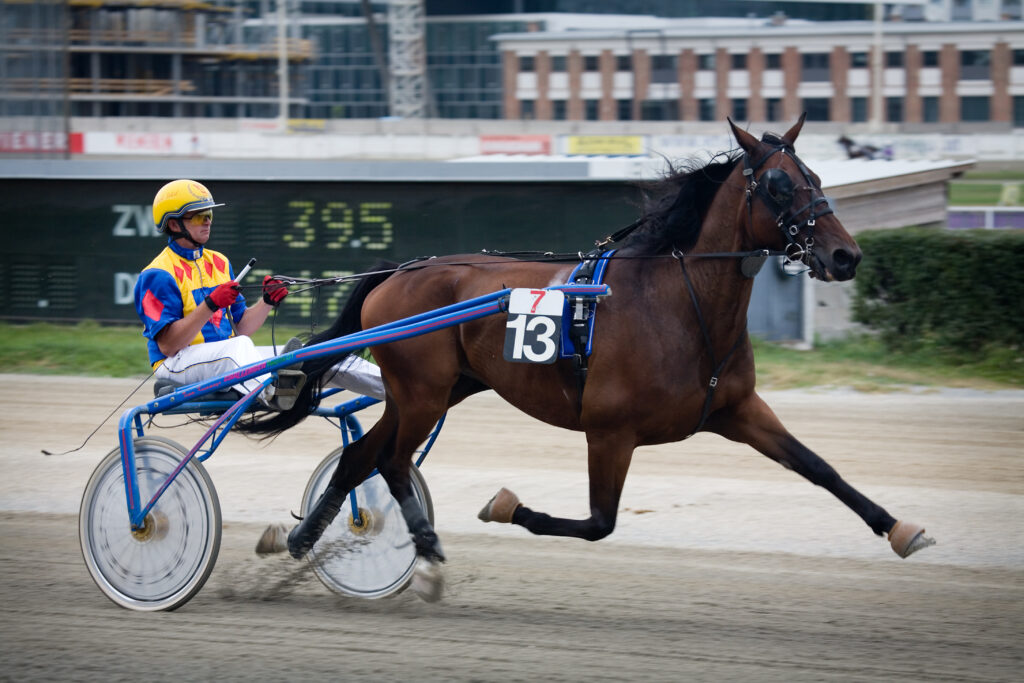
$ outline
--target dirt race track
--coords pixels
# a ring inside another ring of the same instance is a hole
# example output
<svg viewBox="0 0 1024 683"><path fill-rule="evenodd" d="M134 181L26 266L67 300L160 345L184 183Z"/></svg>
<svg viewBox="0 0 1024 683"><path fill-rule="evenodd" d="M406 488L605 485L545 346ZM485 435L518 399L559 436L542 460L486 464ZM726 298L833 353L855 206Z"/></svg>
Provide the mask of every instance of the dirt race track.
<svg viewBox="0 0 1024 683"><path fill-rule="evenodd" d="M624 492L618 529L599 543L535 537L517 527L482 524L475 513L501 485L510 486L533 509L579 518L587 511L584 437L536 423L487 394L456 408L423 469L434 500L438 529L448 556L446 594L440 604L423 603L409 591L385 600L366 601L329 594L303 564L282 555L260 560L252 548L266 522L287 522L316 463L337 444L331 426L308 421L269 445L232 435L206 465L217 487L225 521L220 557L210 581L190 603L174 613L136 613L116 607L91 582L78 547L77 510L86 481L100 458L115 445L115 418L79 453L45 458L39 451L72 449L135 386L134 381L0 375L0 680L123 680L754 681L1021 681L1024 652L1024 392L962 392L868 395L845 392L777 392L764 395L794 434L838 469L851 483L896 516L922 523L939 544L902 561L837 500L743 446L702 434L682 444L638 450ZM152 432L191 445L194 426ZM148 385L130 404L146 400Z"/></svg>

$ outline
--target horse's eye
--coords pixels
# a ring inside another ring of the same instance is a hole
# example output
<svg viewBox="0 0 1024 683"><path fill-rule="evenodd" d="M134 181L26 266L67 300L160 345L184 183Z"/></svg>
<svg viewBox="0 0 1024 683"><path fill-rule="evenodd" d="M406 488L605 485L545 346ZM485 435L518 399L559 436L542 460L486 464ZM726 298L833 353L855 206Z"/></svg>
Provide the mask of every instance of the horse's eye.
<svg viewBox="0 0 1024 683"><path fill-rule="evenodd" d="M781 169L773 168L766 171L762 177L761 181L767 193L777 204L784 205L788 204L792 199L794 192L794 183L787 173Z"/></svg>

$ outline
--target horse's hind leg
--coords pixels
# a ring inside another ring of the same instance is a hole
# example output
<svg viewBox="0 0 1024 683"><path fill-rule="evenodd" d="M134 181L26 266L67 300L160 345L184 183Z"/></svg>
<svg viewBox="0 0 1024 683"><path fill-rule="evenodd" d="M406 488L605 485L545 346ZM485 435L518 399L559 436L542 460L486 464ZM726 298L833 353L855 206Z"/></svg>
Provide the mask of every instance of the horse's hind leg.
<svg viewBox="0 0 1024 683"><path fill-rule="evenodd" d="M391 447L380 451L377 458L377 467L387 484L392 495L399 504L415 547L417 558L411 586L412 590L424 600L433 602L441 599L444 589L444 581L440 566L445 560L440 541L415 494L410 475L413 454L418 446L425 440L436 423L444 413L447 406L439 405L433 409L429 408L425 400L406 404L399 420L399 426Z"/></svg>
<svg viewBox="0 0 1024 683"><path fill-rule="evenodd" d="M445 561L438 538L415 495L410 476L410 469L415 449L425 440L436 423L444 413L443 408L438 414L419 412L410 416L402 415L392 448L381 450L377 458L377 467L387 483L391 494L399 504L416 547L416 554L430 561Z"/></svg>
<svg viewBox="0 0 1024 683"><path fill-rule="evenodd" d="M503 488L478 515L484 521L509 522L522 526L534 534L574 537L592 541L599 540L609 535L615 528L619 500L635 445L634 435L625 432L601 433L588 431L588 457L590 517L578 520L553 517L545 513L535 511L520 504L514 494Z"/></svg>
<svg viewBox="0 0 1024 683"><path fill-rule="evenodd" d="M852 487L823 459L807 448L788 432L773 412L759 396L752 394L746 401L714 413L708 421L706 429L718 433L727 438L748 444L777 462L801 475L813 483L828 490L862 518L876 535L888 534L892 549L903 558L935 542L924 536L924 528L908 522L899 522L883 509Z"/></svg>
<svg viewBox="0 0 1024 683"><path fill-rule="evenodd" d="M287 542L289 553L298 560L312 548L335 518L344 504L348 493L362 482L372 473L378 454L393 447L395 430L386 410L384 415L363 437L346 447L326 489L312 509L288 535Z"/></svg>

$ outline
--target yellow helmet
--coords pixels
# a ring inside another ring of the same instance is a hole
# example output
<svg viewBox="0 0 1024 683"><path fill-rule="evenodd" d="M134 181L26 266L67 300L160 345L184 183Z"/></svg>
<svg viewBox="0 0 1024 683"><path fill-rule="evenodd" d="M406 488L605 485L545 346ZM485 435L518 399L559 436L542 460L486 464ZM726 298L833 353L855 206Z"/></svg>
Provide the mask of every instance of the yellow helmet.
<svg viewBox="0 0 1024 683"><path fill-rule="evenodd" d="M224 206L214 202L211 192L201 183L186 179L179 179L166 184L157 193L154 199L152 209L154 222L158 230L162 232L166 229L168 220L174 218L180 218L187 213Z"/></svg>

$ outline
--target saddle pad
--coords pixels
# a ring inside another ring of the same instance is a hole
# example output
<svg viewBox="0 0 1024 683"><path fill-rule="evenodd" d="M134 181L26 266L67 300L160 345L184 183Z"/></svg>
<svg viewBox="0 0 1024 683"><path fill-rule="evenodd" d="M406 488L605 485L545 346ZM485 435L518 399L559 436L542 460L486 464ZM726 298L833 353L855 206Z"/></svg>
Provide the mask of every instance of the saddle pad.
<svg viewBox="0 0 1024 683"><path fill-rule="evenodd" d="M164 378L155 379L154 388L154 394L155 398L159 398L163 396L168 395L187 385L177 383L172 380ZM234 402L238 400L242 395L230 387L201 397L199 400L204 401L229 401Z"/></svg>

